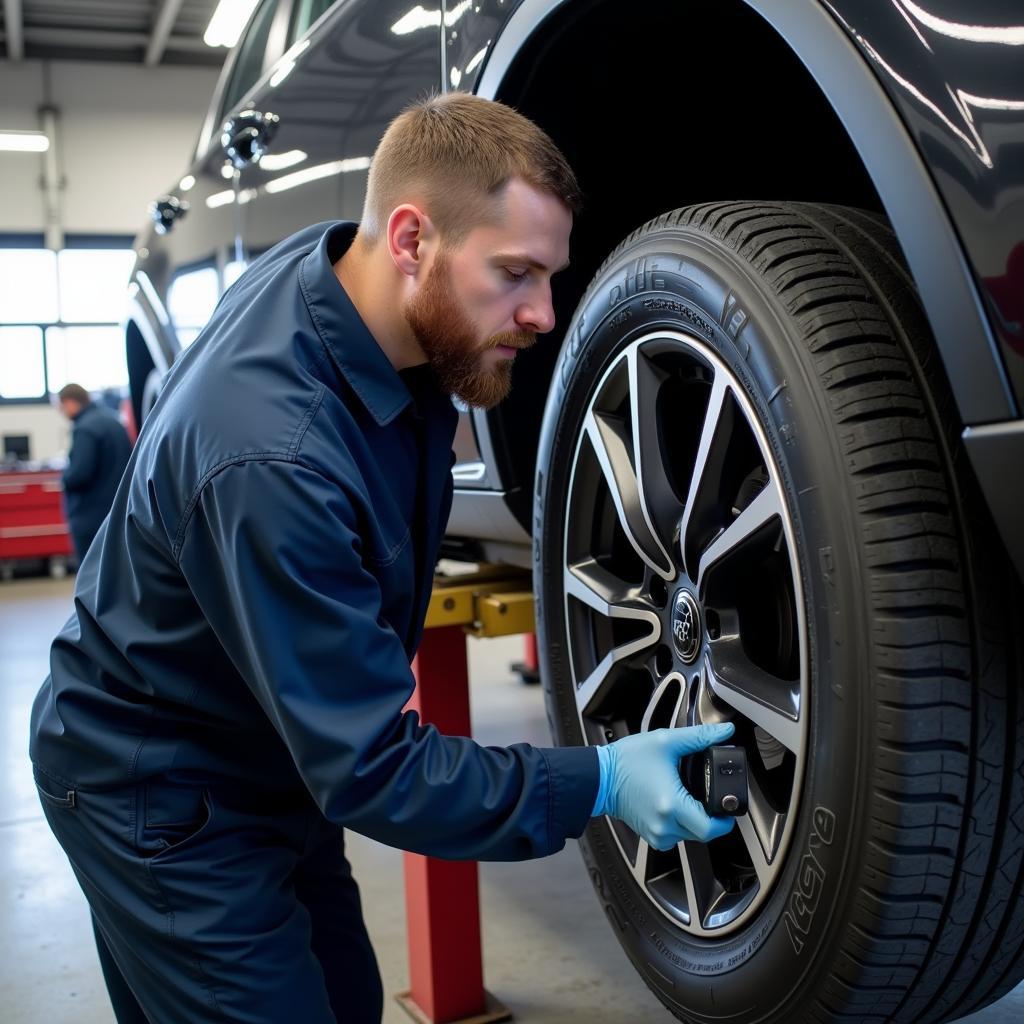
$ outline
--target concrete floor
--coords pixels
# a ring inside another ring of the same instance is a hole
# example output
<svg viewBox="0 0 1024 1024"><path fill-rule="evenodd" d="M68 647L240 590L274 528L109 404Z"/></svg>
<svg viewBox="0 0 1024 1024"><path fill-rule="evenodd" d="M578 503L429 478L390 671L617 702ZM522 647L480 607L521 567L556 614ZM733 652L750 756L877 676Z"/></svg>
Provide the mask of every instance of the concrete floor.
<svg viewBox="0 0 1024 1024"><path fill-rule="evenodd" d="M0 986L3 1024L110 1024L113 1020L93 946L86 905L64 857L41 816L26 754L29 706L47 669L47 646L70 612L73 581L23 580L0 584L0 770L7 784L0 790ZM648 991L619 948L592 891L573 841L562 853L543 861L517 865L485 864L480 869L486 985L525 1024L551 1024L573 1020L597 1024L664 1024L673 1019ZM520 639L472 642L474 735L484 743L549 742L540 691L522 685L507 667L522 654ZM401 854L352 834L347 848L361 886L368 923L389 997L407 987ZM966 1019L973 1024L1010 1024L1024 1019L1024 984L998 1004ZM388 998L383 1024L408 1024L409 1017Z"/></svg>

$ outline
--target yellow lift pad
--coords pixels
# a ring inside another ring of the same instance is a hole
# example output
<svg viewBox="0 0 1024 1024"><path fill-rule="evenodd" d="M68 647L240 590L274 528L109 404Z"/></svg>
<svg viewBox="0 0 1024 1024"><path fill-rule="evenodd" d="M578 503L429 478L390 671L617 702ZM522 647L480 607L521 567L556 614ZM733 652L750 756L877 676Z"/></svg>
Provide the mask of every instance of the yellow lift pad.
<svg viewBox="0 0 1024 1024"><path fill-rule="evenodd" d="M462 626L467 633L479 637L492 637L532 633L535 629L531 575L529 571L507 566L481 565L474 571L449 575L436 575L424 627Z"/></svg>

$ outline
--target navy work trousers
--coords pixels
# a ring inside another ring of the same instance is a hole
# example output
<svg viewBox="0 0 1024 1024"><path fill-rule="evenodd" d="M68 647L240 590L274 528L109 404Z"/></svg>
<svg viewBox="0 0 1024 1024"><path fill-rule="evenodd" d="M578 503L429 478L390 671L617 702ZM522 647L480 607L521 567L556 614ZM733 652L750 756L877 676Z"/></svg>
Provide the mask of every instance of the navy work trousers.
<svg viewBox="0 0 1024 1024"><path fill-rule="evenodd" d="M376 960L365 929L358 890L343 852L343 830L327 821L308 798L262 798L256 807L251 794L162 780L100 793L73 791L37 769L36 782L46 818L68 857L92 909L101 964L119 1024L336 1024L379 1024L382 1013L382 988Z"/></svg>

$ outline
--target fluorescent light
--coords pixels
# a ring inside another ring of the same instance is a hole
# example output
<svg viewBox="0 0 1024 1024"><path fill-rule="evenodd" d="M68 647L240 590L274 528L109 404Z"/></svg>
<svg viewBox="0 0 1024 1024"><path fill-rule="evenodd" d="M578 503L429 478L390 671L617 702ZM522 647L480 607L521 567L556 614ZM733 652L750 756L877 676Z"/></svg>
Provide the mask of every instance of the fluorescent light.
<svg viewBox="0 0 1024 1024"><path fill-rule="evenodd" d="M457 89L461 82L462 74L457 67L453 65L450 70L450 79L452 87Z"/></svg>
<svg viewBox="0 0 1024 1024"><path fill-rule="evenodd" d="M441 10L426 10L418 4L390 28L393 33L399 35L405 35L424 28L441 27Z"/></svg>
<svg viewBox="0 0 1024 1024"><path fill-rule="evenodd" d="M204 200L208 208L213 209L234 202L234 189L212 194Z"/></svg>
<svg viewBox="0 0 1024 1024"><path fill-rule="evenodd" d="M195 185L196 178L190 174L182 178L179 184L180 191L187 192Z"/></svg>
<svg viewBox="0 0 1024 1024"><path fill-rule="evenodd" d="M308 154L301 150L292 150L277 154L267 154L260 159L259 166L265 170L270 171L282 170L307 160Z"/></svg>
<svg viewBox="0 0 1024 1024"><path fill-rule="evenodd" d="M232 48L237 42L256 5L257 0L220 0L204 34L204 42L211 47L223 46Z"/></svg>
<svg viewBox="0 0 1024 1024"><path fill-rule="evenodd" d="M234 175L234 168L230 161L227 161L221 166L220 171L221 175L224 179L229 180L233 179Z"/></svg>
<svg viewBox="0 0 1024 1024"><path fill-rule="evenodd" d="M371 161L370 157L361 157L331 162L304 169L269 181L264 187L268 193L275 193L296 187L309 182L334 175L360 170L365 170L369 168Z"/></svg>
<svg viewBox="0 0 1024 1024"><path fill-rule="evenodd" d="M0 131L0 150L6 151L29 152L46 152L49 148L49 139L43 132L35 131Z"/></svg>

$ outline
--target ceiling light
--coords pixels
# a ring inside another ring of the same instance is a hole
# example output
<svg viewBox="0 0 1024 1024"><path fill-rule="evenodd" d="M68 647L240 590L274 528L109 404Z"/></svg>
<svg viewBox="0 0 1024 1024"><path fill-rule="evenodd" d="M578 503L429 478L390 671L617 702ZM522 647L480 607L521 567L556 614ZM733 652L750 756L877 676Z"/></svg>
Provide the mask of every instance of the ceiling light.
<svg viewBox="0 0 1024 1024"><path fill-rule="evenodd" d="M6 151L29 152L46 152L49 148L49 139L43 132L35 131L0 131L0 150Z"/></svg>
<svg viewBox="0 0 1024 1024"><path fill-rule="evenodd" d="M259 165L263 170L274 171L282 170L302 162L307 159L308 154L301 150L292 150L277 154L267 154L260 159Z"/></svg>
<svg viewBox="0 0 1024 1024"><path fill-rule="evenodd" d="M208 196L205 201L206 206L211 209L217 208L234 202L235 197L234 190L227 190Z"/></svg>
<svg viewBox="0 0 1024 1024"><path fill-rule="evenodd" d="M256 5L257 0L220 0L204 34L204 42L211 47L223 46L231 48L236 44Z"/></svg>
<svg viewBox="0 0 1024 1024"><path fill-rule="evenodd" d="M190 190L195 184L196 180L194 176L190 174L188 174L180 180L179 185L180 190L184 192Z"/></svg>
<svg viewBox="0 0 1024 1024"><path fill-rule="evenodd" d="M371 161L369 157L360 157L326 163L292 173L270 181L264 186L267 193L275 193L296 187L309 182L334 175L360 170L365 170L369 168Z"/></svg>

